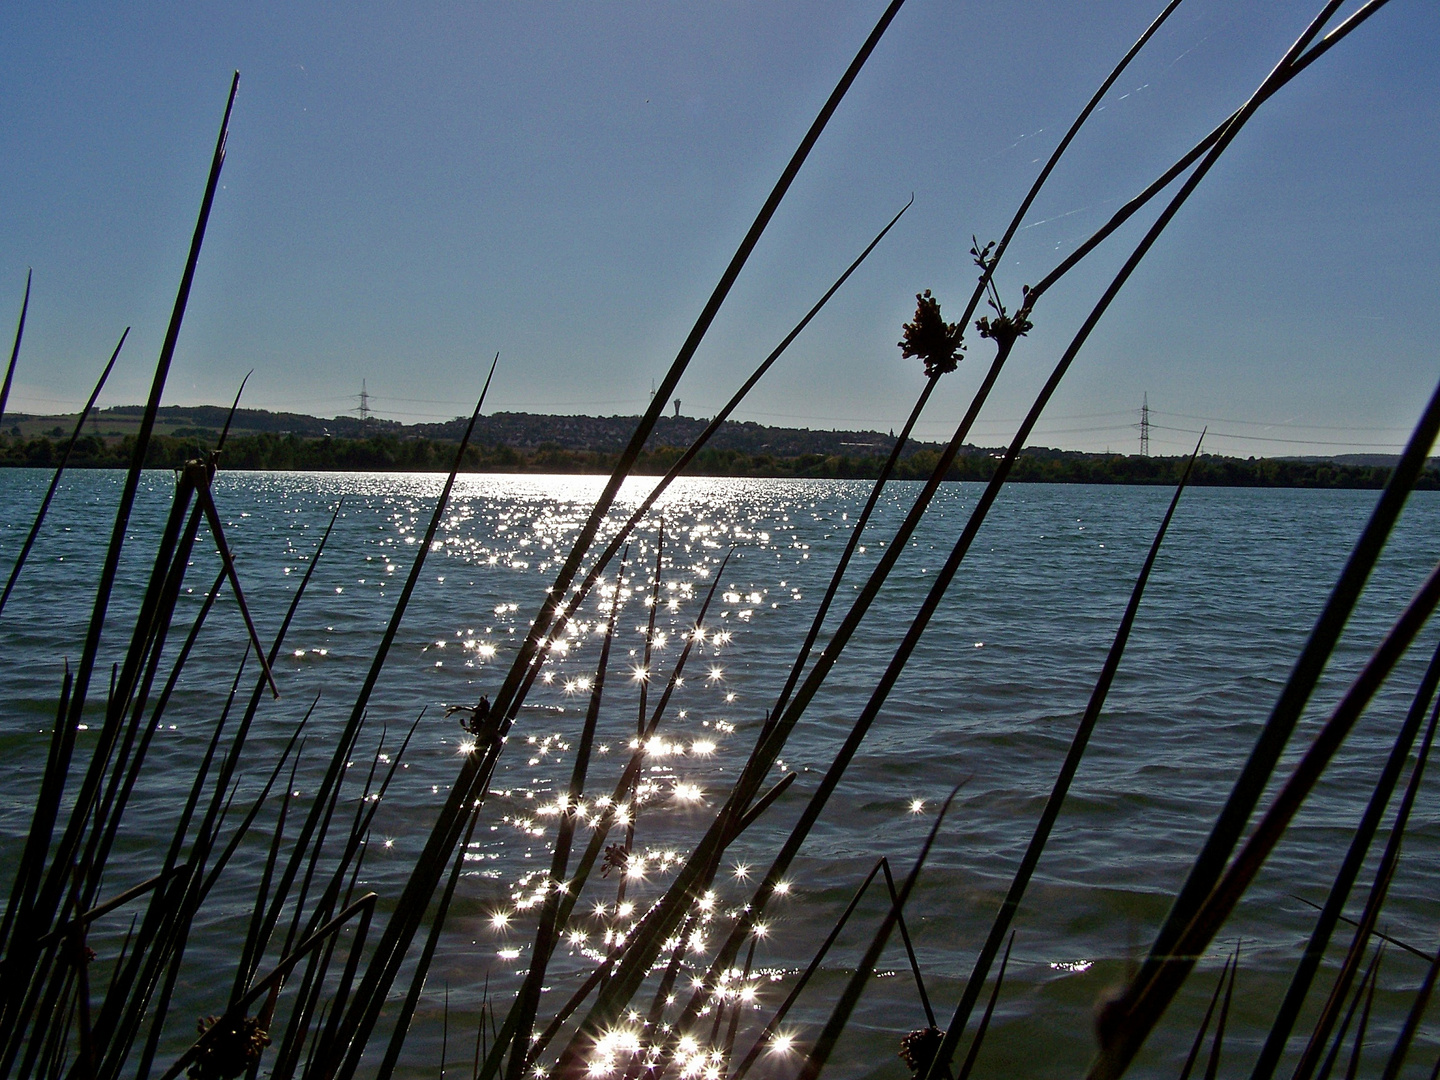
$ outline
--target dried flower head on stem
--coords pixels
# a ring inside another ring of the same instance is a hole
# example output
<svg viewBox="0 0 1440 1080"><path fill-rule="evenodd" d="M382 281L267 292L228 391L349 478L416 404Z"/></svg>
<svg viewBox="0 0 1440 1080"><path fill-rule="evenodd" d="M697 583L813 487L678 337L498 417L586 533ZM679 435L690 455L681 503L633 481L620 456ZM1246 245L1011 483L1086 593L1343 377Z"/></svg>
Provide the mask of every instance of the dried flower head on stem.
<svg viewBox="0 0 1440 1080"><path fill-rule="evenodd" d="M194 1080L235 1080L259 1063L264 1050L271 1042L268 1032L259 1017L247 1017L232 1022L217 1034L212 1035L188 1070L188 1075ZM205 1016L197 1022L197 1029L202 1036L208 1034L219 1020L217 1016Z"/></svg>
<svg viewBox="0 0 1440 1080"><path fill-rule="evenodd" d="M1018 337L1026 334L1034 326L1028 317L1030 310L1030 286L1022 286L1022 305L1012 316L1007 310L1000 298L993 280L993 271L996 260L990 256L996 244L992 241L981 248L976 237L972 237L971 255L982 273L981 277L985 284L988 304L995 312L994 316L982 317L976 321L976 327L982 337L996 340L1001 349L1009 349Z"/></svg>
<svg viewBox="0 0 1440 1080"><path fill-rule="evenodd" d="M923 360L927 377L933 378L956 369L962 349L963 325L945 322L941 316L939 302L927 288L923 293L916 294L917 306L914 320L903 325L903 339L898 344L904 357L920 356Z"/></svg>

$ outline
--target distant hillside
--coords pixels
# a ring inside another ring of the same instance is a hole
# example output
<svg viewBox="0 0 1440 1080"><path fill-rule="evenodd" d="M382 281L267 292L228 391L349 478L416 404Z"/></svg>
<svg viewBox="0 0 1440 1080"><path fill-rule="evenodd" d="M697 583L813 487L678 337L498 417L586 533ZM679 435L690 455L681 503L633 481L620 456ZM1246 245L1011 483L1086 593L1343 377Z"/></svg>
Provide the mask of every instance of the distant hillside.
<svg viewBox="0 0 1440 1080"><path fill-rule="evenodd" d="M496 413L480 417L474 439L480 446L535 450L545 448L606 453L623 450L640 419L636 416L595 417L514 413ZM239 408L231 428L234 434L271 434L354 439L381 436L459 441L469 417L459 417L449 422L407 425L391 420L343 416L326 419L303 414ZM714 448L789 457L804 454L865 456L889 454L894 438L878 432L834 431L770 427L750 422L726 422L710 443ZM213 437L222 427L229 409L217 406L162 406L156 422L159 435ZM77 415L12 414L4 419L5 433L26 438L69 436ZM140 406L119 406L98 411L86 424L86 432L108 440L136 433L144 408ZM668 416L661 419L647 445L653 449L688 446L706 428L707 419ZM907 454L925 448L926 444L911 444Z"/></svg>
<svg viewBox="0 0 1440 1080"><path fill-rule="evenodd" d="M449 471L466 420L410 425L384 420L238 410L225 451L222 467L237 470L377 471ZM891 434L768 427L749 423L725 423L686 471L703 476L870 478L877 476L894 444ZM471 472L609 473L632 433L639 417L588 417L501 413L482 417L462 468ZM1342 458L1234 458L1205 454L1197 464L1191 483L1201 486L1377 488L1385 483L1396 459L1386 455L1348 455ZM1092 453L1031 447L1017 461L1010 479L1020 483L1174 484L1186 458ZM162 408L146 462L154 468L174 468L216 442L228 409L207 406ZM0 466L53 467L74 426L75 416L7 416L0 442ZM74 468L120 468L128 463L142 409L129 406L103 410L91 419L69 462ZM663 474L706 426L706 420L674 416L662 419L633 470L640 475ZM946 476L952 480L986 480L991 476L1000 451L966 445ZM909 443L894 476L899 480L929 477L943 448L933 443ZM1432 467L1418 480L1419 488L1440 488L1440 475Z"/></svg>

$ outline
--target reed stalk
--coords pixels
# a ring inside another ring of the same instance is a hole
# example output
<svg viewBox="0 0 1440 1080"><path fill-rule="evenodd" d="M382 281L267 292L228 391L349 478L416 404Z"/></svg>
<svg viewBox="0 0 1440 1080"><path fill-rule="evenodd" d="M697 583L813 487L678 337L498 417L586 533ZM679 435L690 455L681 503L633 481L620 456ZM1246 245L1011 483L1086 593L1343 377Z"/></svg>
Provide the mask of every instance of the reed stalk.
<svg viewBox="0 0 1440 1080"><path fill-rule="evenodd" d="M580 808L606 682L613 636L621 605L619 592L628 555L628 547L616 575L616 591L612 601L570 779L561 809L545 896L539 916L531 953L531 964L517 997L515 1008L517 1017L511 1039L511 1055L506 1080L521 1080L542 986L551 955L559 936L558 916L562 899L574 886L566 881L572 843L581 812Z"/></svg>
<svg viewBox="0 0 1440 1080"><path fill-rule="evenodd" d="M881 229L869 244L751 374L646 496L597 557L574 595L557 613L549 632L551 639L563 630L570 613L578 609L593 588L596 580L650 510L677 477L683 473L773 365L880 243L913 203L913 198ZM510 706L509 715L513 722L538 670L537 663ZM913 421L896 443L885 471L888 477Z"/></svg>
<svg viewBox="0 0 1440 1080"><path fill-rule="evenodd" d="M740 244L660 384L577 537L497 695L495 706L508 716L527 667L534 661L541 642L545 639L605 515L647 441L665 405L709 329L744 266L824 129L905 1L891 0L807 131Z"/></svg>
<svg viewBox="0 0 1440 1080"><path fill-rule="evenodd" d="M1012 931L1004 952L999 969L979 1025L956 1080L968 1080L973 1070L988 1029L1003 983L1016 932Z"/></svg>
<svg viewBox="0 0 1440 1080"><path fill-rule="evenodd" d="M130 466L123 486L74 683L66 725L67 734L56 766L62 778L68 771L74 729L80 724L127 528L162 395L176 347L225 156L228 127L239 79L238 70L233 77L190 249L134 445ZM91 765L76 796L77 813L70 819L78 826L98 792L103 764L114 738L112 717L107 715ZM42 912L51 905L45 901L60 894L59 884L80 841L77 833L68 829L52 859L51 885L40 906ZM138 668L138 658L131 649L120 684L120 697L127 699L130 682ZM49 847L50 827L43 822L35 839L41 853ZM144 606L136 625L137 637L148 636L149 622Z"/></svg>
<svg viewBox="0 0 1440 1080"><path fill-rule="evenodd" d="M1376 985L1376 981L1372 980L1368 988L1365 992L1365 1001L1361 1012L1352 1047L1352 1052L1346 1072L1346 1080L1354 1080L1358 1076L1359 1068L1364 1042L1372 1007ZM1399 1056L1403 1059L1403 1053Z"/></svg>
<svg viewBox="0 0 1440 1080"><path fill-rule="evenodd" d="M893 537L875 570L820 657L796 699L789 704L776 724L771 737L771 746L756 759L760 773L775 758L801 714L833 666L886 579L928 506L953 462L976 417L1014 344L1016 337L1023 333L1028 323L1026 316L1033 301L1027 293L1027 306L1003 332L995 335L999 346L996 357L955 434L942 453L934 471L914 503L904 522ZM1092 313L1091 320L1072 345L1034 408L1012 446L1012 452L1008 454L997 473L998 483L993 481L986 494L991 502L1019 449L1038 416L1038 412L1044 405L1074 354L1105 307L1143 254L1143 250L1136 253L1128 267L1111 287L1111 292ZM768 874L751 905L752 917L736 927L712 969L712 975L717 971L727 967L733 962L734 952L763 907L774 884ZM1023 215L1024 210L1034 198L1045 178L1085 118L1098 102L1101 95L1096 95L1073 125L1066 138L1054 153L1029 193L1006 233L1007 238L1012 235ZM988 248L986 253L975 252L982 271L981 277L964 318L969 318L982 295L991 287L991 278L1000 255L990 258ZM746 781L753 785L754 778L748 765L747 772L737 785L735 801L742 806L747 796ZM1137 49L1159 25L1153 25L1112 74L1110 82L1117 78ZM853 756L852 744L848 742L840 755L846 759L840 766L842 773L849 756ZM976 516L972 516L971 525L977 529L979 521L983 521L983 511L977 510ZM863 718L857 728L860 739L868 727L868 720ZM827 596L832 594L838 584L840 571L836 573ZM709 993L712 989L711 978L707 975L705 993ZM916 623L928 622L928 614L922 612ZM923 397L912 414L912 423L924 401ZM800 827L807 833L811 823L805 823ZM808 651L808 645L813 643L813 634L802 654ZM872 501L878 494L878 486L872 494ZM968 548L968 540L962 537L962 543ZM913 641L907 640L909 649L913 649ZM803 663L803 659L796 664L796 671ZM825 796L821 796L820 806L828 795L828 791ZM858 526L856 536L852 536L852 544L858 537ZM1172 204L1171 214L1179 205ZM1148 250L1148 244L1142 244L1142 248ZM908 645L902 644L902 650L906 650ZM1174 9L1172 4L1165 14ZM687 1015L693 1012L693 1008L687 1010ZM782 857L787 866L789 859ZM859 746L856 738L854 745Z"/></svg>
<svg viewBox="0 0 1440 1080"><path fill-rule="evenodd" d="M1395 946L1428 963L1432 955L1400 939L1376 929L1371 932L1376 939ZM1291 897L1319 912L1323 910L1323 906L1292 893ZM1358 922L1342 914L1338 917L1338 921L1352 927L1359 926Z"/></svg>
<svg viewBox="0 0 1440 1080"><path fill-rule="evenodd" d="M1379 964L1384 952L1383 943L1375 949L1370 963L1355 994L1351 996L1350 1003L1342 1022L1335 1034L1330 1050L1317 1075L1317 1080L1328 1080L1341 1050L1351 1022L1362 999L1368 997L1367 990L1378 976Z"/></svg>
<svg viewBox="0 0 1440 1080"><path fill-rule="evenodd" d="M1395 1080L1403 1066L1423 1015L1431 997L1440 971L1440 951L1437 951L1416 994L1384 1070L1381 1080ZM1357 1034L1357 1042L1349 1076L1354 1076L1358 1067L1360 1038ZM1362 1020L1361 1030L1363 1033L1364 1021L1369 1012L1370 1000L1373 996L1374 986L1372 982Z"/></svg>
<svg viewBox="0 0 1440 1080"><path fill-rule="evenodd" d="M555 617L613 499L649 437L660 414L752 252L829 121L905 1L891 1L815 119L766 200L676 356L575 541L491 706L507 717L513 700ZM461 808L474 800L483 785L482 774L490 772L494 753L470 756L462 767L445 806L377 948L387 959L371 968L375 977L368 979L352 1007L349 1054L338 1078L349 1080L360 1062L366 1036L378 1017L381 999L418 925L414 913L434 892L437 876L457 840L456 823Z"/></svg>
<svg viewBox="0 0 1440 1080"><path fill-rule="evenodd" d="M1337 922L1342 918L1341 912L1362 866L1430 703L1440 682L1440 647L1437 647L1426 670L1354 835L1279 1009L1252 1072L1252 1080L1268 1080L1279 1061ZM1440 714L1439 702L1430 720L1432 730Z"/></svg>
<svg viewBox="0 0 1440 1080"><path fill-rule="evenodd" d="M1029 882L1039 862L1099 718L1123 655L1153 567L1197 458L1204 438L1203 433L1188 461L1144 561L1099 676L1033 834L950 1021L943 1040L925 1076L936 1077L950 1065L996 953L1022 901Z"/></svg>
<svg viewBox="0 0 1440 1080"><path fill-rule="evenodd" d="M1032 304L1144 206L1210 151L1225 134L1226 130L1240 117L1242 110L1235 110L1139 194L1121 207L1102 227L1081 243L1063 260L1027 292ZM1355 30L1390 0L1369 0L1307 49L1257 91L1256 98L1261 104Z"/></svg>
<svg viewBox="0 0 1440 1080"><path fill-rule="evenodd" d="M95 404L110 374L131 328L127 327L121 337L85 405L82 410L69 440L65 446L31 528L22 545L14 566L4 588L0 593L0 613L11 594L38 535L74 447L83 432L83 426ZM3 405L0 405L0 416L3 416ZM16 346L18 351L18 333Z"/></svg>
<svg viewBox="0 0 1440 1080"><path fill-rule="evenodd" d="M1062 356L1003 457L960 538L860 718L811 803L819 806L805 815L792 837L805 833L843 771L914 648L1035 423L1098 320L1186 200L1264 99L1254 95L1160 214L1105 291ZM777 727L776 738L783 738L834 662L832 657L858 623L862 607L870 601L900 550L899 537L908 535L903 526L876 571L797 696ZM740 920L711 972L729 965L743 933L762 909L779 877L799 846L792 841L782 850L757 892L746 915ZM997 337L997 358L960 430L966 430L1014 343L1018 330ZM1318 24L1305 34L1297 46L1301 50L1318 29ZM977 251L977 258L987 272L993 269L987 257ZM952 440L946 453L958 452L958 440ZM691 1016L701 995L697 994L686 1014ZM712 991L712 980L707 977L704 995ZM931 488L917 500L917 510ZM949 463L942 454L942 466L948 471ZM1024 307L1018 317L1023 319L1029 311ZM1329 11L1317 22L1322 25Z"/></svg>
<svg viewBox="0 0 1440 1080"><path fill-rule="evenodd" d="M204 879L199 891L201 903L214 886L269 799L270 792L297 744L312 715L315 703L313 701L311 707L300 721L262 788L260 793L253 802L213 866ZM298 755L292 766L292 780L298 761ZM220 832L217 823L216 836ZM287 789L286 802L290 795Z"/></svg>
<svg viewBox="0 0 1440 1080"><path fill-rule="evenodd" d="M231 742L225 758L221 765L214 796L204 822L200 827L196 850L192 852L191 859L192 865L197 857L204 859L212 840L203 840L208 835L214 834L218 827L218 821L220 814L219 800L229 787L235 768L238 764L240 753L260 699L265 682L263 676L255 686L235 734L231 736ZM338 504L314 554L311 557L305 573L295 591L276 638L269 651L269 658L271 662L278 653L290 625L312 577L315 569L327 543L340 509ZM216 729L211 745L192 792L191 799L181 819L181 825L176 834L167 863L172 863L177 858L186 828L200 791L199 787L209 767L209 762L215 751L224 723L223 716L220 726ZM198 893L191 902L193 907L198 909L228 857L233 851L233 845L238 842L238 836L224 855L222 854L220 865L213 869ZM147 1042L146 1051L142 1054L139 1075L142 1079L147 1074L150 1061L154 1054L160 1029L158 1021L153 1027L152 1038ZM162 704L179 669L198 629L198 624L187 643L187 647L179 658L170 684L167 684L167 692L162 697ZM176 955L172 960L170 980L173 980L178 971L179 958L183 953L183 934ZM302 730L315 706L315 702L311 703L310 709L301 720L291 740L292 745ZM158 711L156 716L152 716L152 723L147 727L142 748L146 745L158 719ZM139 755L132 769L128 783L133 783L139 768ZM213 589L211 596L207 598L207 603L213 602ZM253 811L245 827L253 820ZM240 675L237 671L236 682L237 688ZM163 1008L157 1016L157 1021L163 1014ZM230 423L227 418L226 432ZM113 820L118 824L118 816ZM231 417L235 407L232 405ZM217 578L217 587L221 579ZM275 780L272 774L271 784Z"/></svg>
<svg viewBox="0 0 1440 1080"><path fill-rule="evenodd" d="M688 636L660 698L643 731L637 738L635 750L615 785L578 865L560 899L555 926L562 928L567 925L621 806L629 793L634 790L642 769L646 744L656 733L700 635L693 633ZM508 1046L518 1021L518 1014L512 1007L479 1074L479 1080L489 1080L499 1069L502 1055ZM733 550L720 563L695 620L697 630L702 628ZM571 1006L572 1012L602 980L601 971L607 972L621 953L618 948L597 971L593 983L588 980ZM536 1056L554 1033L547 1029L530 1053Z"/></svg>
<svg viewBox="0 0 1440 1080"><path fill-rule="evenodd" d="M777 718L782 715L809 660L828 613L870 518L907 442L940 377L938 370L928 378L886 460L859 515L818 605L810 626L772 709L770 715ZM778 745L773 756L778 756Z"/></svg>
<svg viewBox="0 0 1440 1080"><path fill-rule="evenodd" d="M824 1027L802 1063L798 1076L800 1080L812 1080L820 1074L839 1040L886 944L916 884L930 851L959 788L957 785L945 799L909 873L848 982Z"/></svg>
<svg viewBox="0 0 1440 1080"><path fill-rule="evenodd" d="M352 1000L346 1017L337 1029L342 1048L351 1046L361 1026L365 1030L359 1041L363 1044L377 1018L384 994L397 972L403 953L398 955L393 943L402 926L406 941L413 935L431 896L417 897L413 895L409 904L403 896L389 919ZM342 747L351 744L363 718L365 710L424 565L425 558L432 546L477 420L486 398L498 359L497 354L457 451L453 467L446 481L391 617L342 735ZM347 753L336 753L327 780L337 776ZM443 870L443 862L440 867L426 867L427 875Z"/></svg>
<svg viewBox="0 0 1440 1080"><path fill-rule="evenodd" d="M1233 959L1228 956L1208 1005L1179 1075L1178 1080L1188 1080L1197 1061L1217 1005L1227 985L1227 979Z"/></svg>
<svg viewBox="0 0 1440 1080"><path fill-rule="evenodd" d="M1195 865L1177 897L1136 980L1137 986L1149 982L1216 878L1251 813L1282 750L1393 525L1434 434L1426 417L1394 472L1378 507L1361 537L1296 664L1294 670ZM1180 191L1186 195L1273 90L1278 88L1288 70L1340 5L1330 0L1289 50L1252 98L1238 111ZM1118 1076L1139 1046L1127 1038L1125 1046L1106 1052L1091 1076ZM1415 444L1425 442L1417 460Z"/></svg>
<svg viewBox="0 0 1440 1080"><path fill-rule="evenodd" d="M1437 714L1432 717L1400 805L1397 809L1385 850L1377 867L1361 918L1334 984L1294 1073L1295 1080L1308 1080L1315 1068L1315 1062L1333 1024L1336 1013L1342 1004L1376 925L1398 862L1404 833L1424 772L1436 730Z"/></svg>
<svg viewBox="0 0 1440 1080"><path fill-rule="evenodd" d="M450 905L464 865L465 854L480 816L477 809L471 814L464 838L457 851L453 866L440 900L406 997L397 1018L385 1056L377 1073L377 1080L387 1080L392 1075L402 1049L425 982L425 978L436 951ZM482 1010L480 1028L484 1027L484 1015Z"/></svg>
<svg viewBox="0 0 1440 1080"><path fill-rule="evenodd" d="M1235 906L1367 704L1440 600L1440 567L1436 568L1399 618L1311 744L1242 849L1177 940L1173 951L1142 990L1128 1002L1125 1013L1101 1021L1102 1052L1100 1066L1120 1047L1135 1046L1159 1019L1200 954Z"/></svg>
<svg viewBox="0 0 1440 1080"><path fill-rule="evenodd" d="M244 997L221 1014L213 1025L162 1074L161 1080L175 1080L180 1074L224 1029L224 1025L243 1019L245 1011L273 988L279 985L299 961L326 943L357 915L366 918L373 912L378 896L372 891L354 901L341 912L300 943L293 952L284 957L266 977L258 981Z"/></svg>
<svg viewBox="0 0 1440 1080"><path fill-rule="evenodd" d="M1239 952L1240 946L1238 941L1230 970L1230 978L1217 1022L1204 1080L1216 1080L1219 1069L1226 1025L1233 997L1239 969Z"/></svg>
<svg viewBox="0 0 1440 1080"><path fill-rule="evenodd" d="M963 329L968 323L993 280L993 275L1024 217L1076 135L1111 87L1133 59L1179 4L1181 0L1171 0L1097 89L1056 146L1020 203L991 255L985 260L977 285L958 323ZM932 376L913 408L860 516L819 606L810 631L773 709L776 716L781 713L808 658L826 614L865 525L913 427L928 400L936 379ZM957 449L964 435L952 440ZM904 543L897 537L891 546Z"/></svg>
<svg viewBox="0 0 1440 1080"><path fill-rule="evenodd" d="M145 674L130 707L132 718L110 770L110 782L96 809L96 820L83 857L91 866L104 867L130 793L137 780L151 741L208 613L215 600L221 580L228 575L243 611L243 604L232 562L222 548L222 571L206 597L143 731L142 720L175 606L178 599L202 512L198 507L191 511L190 519L173 557L155 619L156 626L149 644L149 659ZM267 658L247 617L251 643L258 653L266 679L274 691L270 668L313 572L314 561L303 577ZM223 448L248 375L236 393L216 447L209 458L211 469ZM233 751L236 760L258 703L258 687L234 740ZM182 479L172 513L181 512L189 497L189 486ZM138 735L139 743L127 770L125 766ZM328 527L314 558L318 558L329 535ZM229 770L222 770L222 775L228 781ZM205 472L207 487L210 470Z"/></svg>
<svg viewBox="0 0 1440 1080"><path fill-rule="evenodd" d="M929 1026L933 1028L937 1026L936 1019L923 977L903 915L903 906L899 905L898 895L887 859L882 865L887 891L896 910L896 923L916 985L919 998Z"/></svg>
<svg viewBox="0 0 1440 1080"><path fill-rule="evenodd" d="M623 980L605 1004L583 1024L597 1030L611 1024L654 958L658 942L672 931L682 909L707 886L708 879L732 835L731 824L749 802L806 707L823 682L901 553L943 478L1009 351L1003 347L950 445L857 598L802 685L779 718L773 717L726 801L657 909L667 912L643 935L638 934L618 964ZM731 967L740 946L752 931L778 881L803 840L863 736L861 718L833 767L762 882L745 912L737 922L699 989L674 1027L685 1031L694 1020L703 999L713 993L719 973Z"/></svg>
<svg viewBox="0 0 1440 1080"><path fill-rule="evenodd" d="M0 386L0 421L2 421L12 384L14 372L17 365L28 309L33 273L33 269L28 269L25 288L10 357L3 382Z"/></svg>
<svg viewBox="0 0 1440 1080"><path fill-rule="evenodd" d="M842 931L878 872L887 861L882 856L867 874L839 918L832 926L813 957L772 1018L762 1030L744 1059L737 1065L730 1076L730 1080L742 1080L762 1051L768 1047L774 1049L773 1040L777 1030L804 989L819 968L829 950Z"/></svg>

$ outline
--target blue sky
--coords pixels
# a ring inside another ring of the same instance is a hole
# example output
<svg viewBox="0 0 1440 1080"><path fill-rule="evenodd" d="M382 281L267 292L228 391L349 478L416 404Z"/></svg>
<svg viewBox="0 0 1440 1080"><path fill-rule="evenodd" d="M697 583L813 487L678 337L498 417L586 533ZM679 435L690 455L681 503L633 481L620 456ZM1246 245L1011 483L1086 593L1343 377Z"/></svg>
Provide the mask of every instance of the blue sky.
<svg viewBox="0 0 1440 1080"><path fill-rule="evenodd" d="M7 4L0 13L0 308L12 326L28 266L36 272L31 317L11 408L53 412L79 405L123 326L135 325L104 402L142 401L178 280L231 70L242 70L225 174L166 398L169 403L225 402L252 366L247 405L332 415L353 408L364 378L377 414L415 421L467 413L491 355L502 355L488 411L639 412L787 158L881 9L881 0L720 4ZM1154 451L1178 452L1208 419L1213 449L1243 455L1384 449L1401 442L1440 372L1440 8L1424 0L1396 0L1266 105L1186 207L1092 337L1032 441L1082 449L1133 449L1142 393L1155 411ZM974 283L969 237L997 237L1043 159L1088 95L1162 5L1159 1L980 3L909 0L797 180L679 389L683 413L707 417L913 191L913 209L755 393L740 417L793 426L888 429L902 423L923 377L894 345L919 289L933 288L954 317ZM1187 0L1108 97L1028 216L997 279L1011 300L1250 93L1319 3ZM1045 298L977 428L975 442L1002 444L1092 302L1140 234L1130 227ZM969 359L942 382L917 433L948 438L991 353L972 333Z"/></svg>

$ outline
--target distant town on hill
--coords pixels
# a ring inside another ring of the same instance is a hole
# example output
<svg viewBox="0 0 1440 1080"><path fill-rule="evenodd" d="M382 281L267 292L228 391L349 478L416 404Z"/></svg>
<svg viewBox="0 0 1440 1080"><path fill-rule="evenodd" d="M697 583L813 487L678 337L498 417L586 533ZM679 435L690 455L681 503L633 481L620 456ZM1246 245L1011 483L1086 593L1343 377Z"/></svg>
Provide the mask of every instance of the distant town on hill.
<svg viewBox="0 0 1440 1080"><path fill-rule="evenodd" d="M255 409L236 410L221 466L234 470L448 471L468 419L463 417L440 423L407 424L375 417L340 416L331 418ZM686 471L696 475L863 478L877 476L896 442L893 433L773 427L750 422L725 422ZM501 412L480 417L463 466L466 471L607 473L635 429L637 416L598 417ZM1201 485L1371 488L1383 485L1396 458L1389 455L1355 454L1324 458L1235 458L1203 454L1191 482ZM1029 446L1017 462L1011 478L1017 482L1174 483L1185 458L1084 452ZM161 408L146 464L174 468L216 443L230 410L220 406L170 406ZM54 467L72 435L79 415L14 414L5 417L0 442L0 466ZM68 461L72 468L124 467L143 413L142 406L118 406L96 411L88 419ZM706 427L707 419L673 415L661 417L635 469L641 474L663 474ZM1001 449L966 445L946 477L957 480L988 480ZM943 449L941 443L911 442L905 446L895 474L900 480L929 477ZM1432 467L1422 477L1419 487L1440 488L1440 476Z"/></svg>

